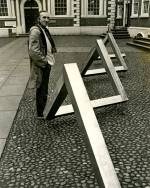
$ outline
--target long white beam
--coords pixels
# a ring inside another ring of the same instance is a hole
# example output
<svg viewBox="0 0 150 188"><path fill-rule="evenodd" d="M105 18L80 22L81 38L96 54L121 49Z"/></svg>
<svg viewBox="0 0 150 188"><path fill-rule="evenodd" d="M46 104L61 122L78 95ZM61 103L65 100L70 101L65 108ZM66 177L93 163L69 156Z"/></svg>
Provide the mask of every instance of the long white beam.
<svg viewBox="0 0 150 188"><path fill-rule="evenodd" d="M109 54L109 57L113 59L114 58L116 58L116 55L114 54ZM126 57L126 54L124 53L121 54L122 57ZM101 59L100 55L98 58L99 59Z"/></svg>
<svg viewBox="0 0 150 188"><path fill-rule="evenodd" d="M79 70L76 63L73 64L65 64L64 67L64 79L69 96L70 95L74 110L81 130L87 147L87 150L89 153L90 158L93 165L95 174L97 178L97 180L101 188L121 188L120 183L115 172L115 170L111 159L104 139L98 122L93 109L81 76Z"/></svg>
<svg viewBox="0 0 150 188"><path fill-rule="evenodd" d="M113 96L100 99L96 99L91 101L91 104L93 108L96 108L109 105L118 103L123 102L124 102L127 100L123 101L120 95L116 95L118 96ZM74 110L72 105L71 104L69 105L64 105L60 106L56 114L55 113L55 117L59 116L66 115L73 113L74 113Z"/></svg>
<svg viewBox="0 0 150 188"><path fill-rule="evenodd" d="M102 74L106 73L106 69L104 68L100 68L98 69L94 69L88 70L85 74L85 76L94 75L98 74ZM126 68L125 70L123 66L116 66L115 69L117 71L126 71Z"/></svg>

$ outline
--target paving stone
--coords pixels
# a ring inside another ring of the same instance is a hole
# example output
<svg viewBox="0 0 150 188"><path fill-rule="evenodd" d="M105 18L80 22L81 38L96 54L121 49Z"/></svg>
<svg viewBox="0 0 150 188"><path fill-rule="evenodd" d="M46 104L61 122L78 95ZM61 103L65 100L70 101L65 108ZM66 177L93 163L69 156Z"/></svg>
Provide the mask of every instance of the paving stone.
<svg viewBox="0 0 150 188"><path fill-rule="evenodd" d="M16 111L0 111L0 138L4 138L6 139L8 135L10 129L13 122L14 116L15 118Z"/></svg>

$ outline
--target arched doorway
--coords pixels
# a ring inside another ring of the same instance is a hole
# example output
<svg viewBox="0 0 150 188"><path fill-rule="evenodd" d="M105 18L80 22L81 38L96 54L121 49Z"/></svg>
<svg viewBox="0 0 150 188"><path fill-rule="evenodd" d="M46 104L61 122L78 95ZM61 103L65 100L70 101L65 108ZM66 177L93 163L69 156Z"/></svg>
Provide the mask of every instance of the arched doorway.
<svg viewBox="0 0 150 188"><path fill-rule="evenodd" d="M36 22L39 15L39 8L37 2L34 0L27 0L24 5L25 19L25 23L26 33L28 33L30 29Z"/></svg>

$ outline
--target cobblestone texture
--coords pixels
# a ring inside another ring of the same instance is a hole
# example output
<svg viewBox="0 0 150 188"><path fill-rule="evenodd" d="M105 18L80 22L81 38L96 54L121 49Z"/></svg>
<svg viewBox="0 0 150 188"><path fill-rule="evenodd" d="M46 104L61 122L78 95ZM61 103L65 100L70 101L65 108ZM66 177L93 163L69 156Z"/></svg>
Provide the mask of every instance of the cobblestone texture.
<svg viewBox="0 0 150 188"><path fill-rule="evenodd" d="M9 135L0 163L0 188L7 188L11 187L16 188L66 188L74 188L78 187L87 188L99 188L95 175L86 147L84 140L84 136L82 133L74 115L69 115L64 117L60 117L50 121L46 120L36 120L35 103L33 91L26 89ZM119 73L120 78L130 100L125 103L100 108L95 110L96 115L111 157L122 188L150 188L150 56L148 52L131 52L126 53L126 60L129 70L124 73ZM87 90L90 98L93 99L105 97L114 94L107 75L100 75L89 77L84 79ZM59 53L56 58L57 63L53 69L51 75L49 89L49 93L51 97L63 63L77 62L80 68L85 61L87 53ZM70 101L68 96L64 103L69 103ZM94 66L100 66L96 61Z"/></svg>

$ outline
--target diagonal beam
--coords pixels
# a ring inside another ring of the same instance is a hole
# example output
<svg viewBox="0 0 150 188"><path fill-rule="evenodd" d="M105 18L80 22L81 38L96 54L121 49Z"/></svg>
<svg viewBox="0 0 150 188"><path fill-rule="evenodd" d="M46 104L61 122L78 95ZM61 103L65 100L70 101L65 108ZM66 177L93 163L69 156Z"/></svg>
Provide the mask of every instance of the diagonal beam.
<svg viewBox="0 0 150 188"><path fill-rule="evenodd" d="M103 38L103 42L106 46L108 42L108 35L107 33L104 39Z"/></svg>
<svg viewBox="0 0 150 188"><path fill-rule="evenodd" d="M103 65L104 63L105 70L106 70L108 74L110 79L111 79L112 85L116 94L119 95L117 94L121 95L122 99L124 100L128 100L126 93L116 72L115 67L114 67L112 62L110 58L106 48L102 40L100 39L98 40L97 41L97 50L100 55L100 56L102 59Z"/></svg>
<svg viewBox="0 0 150 188"><path fill-rule="evenodd" d="M124 68L126 71L128 69L126 64L121 54L121 52L112 34L113 33L108 33L108 39L110 43L114 53L115 53L117 59Z"/></svg>
<svg viewBox="0 0 150 188"><path fill-rule="evenodd" d="M93 47L90 51L86 61L88 63L84 64L84 65L81 71L81 75L84 76L88 69L90 67L94 60L98 60L96 59L100 58L96 48L97 47ZM103 41L105 45L108 41L108 37L107 34L103 40Z"/></svg>
<svg viewBox="0 0 150 188"><path fill-rule="evenodd" d="M88 69L91 65L93 62L93 61L98 59L99 55L96 48L95 47L90 50L92 51L90 51L88 56L85 62L86 62L83 66L81 71L81 75L84 76Z"/></svg>
<svg viewBox="0 0 150 188"><path fill-rule="evenodd" d="M67 95L67 91L64 83L63 75L61 75L57 83L51 100L47 100L47 103L45 108L43 114L46 120L47 119L52 119L54 118L56 113L61 105L65 99Z"/></svg>
<svg viewBox="0 0 150 188"><path fill-rule="evenodd" d="M114 169L113 164L109 155L104 139L94 112L89 98L82 79L78 68L76 64L65 64L64 67L64 80L73 105L76 116L80 127L84 135L84 136L91 161L93 165L98 182L101 188L121 188L121 187Z"/></svg>

